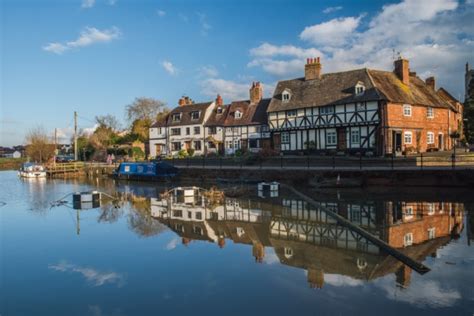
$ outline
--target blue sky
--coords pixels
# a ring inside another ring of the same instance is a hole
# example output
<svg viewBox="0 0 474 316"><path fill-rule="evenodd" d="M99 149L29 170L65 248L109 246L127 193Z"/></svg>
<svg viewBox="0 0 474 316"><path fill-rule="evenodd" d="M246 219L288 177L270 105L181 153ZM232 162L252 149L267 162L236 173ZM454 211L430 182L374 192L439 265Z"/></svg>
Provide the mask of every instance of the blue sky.
<svg viewBox="0 0 474 316"><path fill-rule="evenodd" d="M173 108L183 93L198 101L212 100L220 92L226 102L247 97L251 81L263 81L266 95L270 95L277 81L302 76L305 58L321 56L324 71L329 72L365 67L391 70L395 50L410 60L410 66L423 78L435 74L438 86L443 86L464 101L464 66L466 62L474 63L474 0L336 1L209 1L54 0L44 1L1 0L1 134L0 145L23 144L26 131L33 126L41 125L51 132L57 127L61 136L70 136L73 110L79 111L79 128L92 128L94 116L110 113L124 121L124 107L140 96L158 98Z"/></svg>

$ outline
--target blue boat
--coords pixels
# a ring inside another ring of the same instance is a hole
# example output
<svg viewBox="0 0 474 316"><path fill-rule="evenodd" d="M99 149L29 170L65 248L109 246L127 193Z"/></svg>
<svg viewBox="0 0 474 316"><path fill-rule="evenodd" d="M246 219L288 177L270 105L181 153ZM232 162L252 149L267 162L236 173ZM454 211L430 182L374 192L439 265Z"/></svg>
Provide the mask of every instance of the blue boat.
<svg viewBox="0 0 474 316"><path fill-rule="evenodd" d="M120 179L143 180L154 180L165 179L174 177L178 175L179 169L166 162L158 161L160 162L125 162L121 163L115 173L115 176Z"/></svg>

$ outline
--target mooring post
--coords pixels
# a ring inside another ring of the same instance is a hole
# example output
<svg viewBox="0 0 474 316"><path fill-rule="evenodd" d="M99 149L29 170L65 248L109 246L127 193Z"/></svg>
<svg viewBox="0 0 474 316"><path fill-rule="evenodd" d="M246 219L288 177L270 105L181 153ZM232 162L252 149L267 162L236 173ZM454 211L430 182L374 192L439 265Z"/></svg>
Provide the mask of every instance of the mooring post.
<svg viewBox="0 0 474 316"><path fill-rule="evenodd" d="M423 153L421 153L420 156L420 167L422 171L423 169Z"/></svg>

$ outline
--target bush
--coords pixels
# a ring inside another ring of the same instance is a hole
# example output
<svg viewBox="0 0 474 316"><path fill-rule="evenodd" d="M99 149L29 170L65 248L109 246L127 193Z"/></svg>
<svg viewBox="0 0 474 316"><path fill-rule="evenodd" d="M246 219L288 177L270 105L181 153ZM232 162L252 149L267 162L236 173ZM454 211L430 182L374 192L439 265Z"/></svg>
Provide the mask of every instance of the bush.
<svg viewBox="0 0 474 316"><path fill-rule="evenodd" d="M187 150L185 149L181 149L178 153L178 158L185 158L189 156L187 155L189 155Z"/></svg>
<svg viewBox="0 0 474 316"><path fill-rule="evenodd" d="M132 150L132 154L133 158L140 160L144 159L145 158L145 154L141 148L139 147L133 147Z"/></svg>
<svg viewBox="0 0 474 316"><path fill-rule="evenodd" d="M266 158L276 156L278 156L278 152L275 150L269 147L266 147L261 149L258 154L260 158Z"/></svg>
<svg viewBox="0 0 474 316"><path fill-rule="evenodd" d="M242 150L239 149L235 151L234 156L237 157L241 157L242 155Z"/></svg>
<svg viewBox="0 0 474 316"><path fill-rule="evenodd" d="M193 148L189 148L188 150L187 148L187 153L189 157L190 157L194 156L195 150Z"/></svg>

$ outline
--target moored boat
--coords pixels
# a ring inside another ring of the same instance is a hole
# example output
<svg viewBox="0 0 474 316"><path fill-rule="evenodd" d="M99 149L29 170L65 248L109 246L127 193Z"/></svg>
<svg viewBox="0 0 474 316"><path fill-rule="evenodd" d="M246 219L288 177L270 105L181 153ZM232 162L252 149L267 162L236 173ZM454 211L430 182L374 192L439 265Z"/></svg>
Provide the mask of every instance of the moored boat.
<svg viewBox="0 0 474 316"><path fill-rule="evenodd" d="M46 170L44 166L39 164L33 163L23 163L18 173L20 177L27 178L45 178L46 176Z"/></svg>
<svg viewBox="0 0 474 316"><path fill-rule="evenodd" d="M177 168L166 162L158 161L160 162L127 162L121 163L117 169L114 174L115 177L120 179L141 180L153 180L168 179L174 177L178 175L178 168Z"/></svg>

